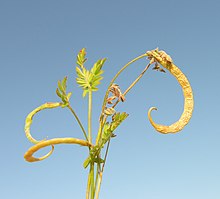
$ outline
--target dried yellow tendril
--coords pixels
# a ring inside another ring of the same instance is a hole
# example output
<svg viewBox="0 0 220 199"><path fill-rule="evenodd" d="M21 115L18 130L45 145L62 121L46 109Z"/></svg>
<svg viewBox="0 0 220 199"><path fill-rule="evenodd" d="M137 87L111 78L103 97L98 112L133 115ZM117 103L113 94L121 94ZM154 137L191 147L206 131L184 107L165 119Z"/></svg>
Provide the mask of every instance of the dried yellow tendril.
<svg viewBox="0 0 220 199"><path fill-rule="evenodd" d="M174 64L170 56L163 51L159 51L158 49L154 49L156 50L147 51L147 55L149 59L151 59L152 62L156 62L160 64L165 68L170 71L170 72L177 80L181 86L183 91L184 99L184 110L179 120L171 125L167 126L158 124L154 122L151 116L151 111L153 110L157 110L157 108L155 107L150 108L148 112L148 116L149 120L152 125L158 132L166 134L169 133L175 133L180 131L185 127L183 126L187 125L192 115L193 110L194 106L193 94L192 89L188 80L186 77L179 68L175 65Z"/></svg>

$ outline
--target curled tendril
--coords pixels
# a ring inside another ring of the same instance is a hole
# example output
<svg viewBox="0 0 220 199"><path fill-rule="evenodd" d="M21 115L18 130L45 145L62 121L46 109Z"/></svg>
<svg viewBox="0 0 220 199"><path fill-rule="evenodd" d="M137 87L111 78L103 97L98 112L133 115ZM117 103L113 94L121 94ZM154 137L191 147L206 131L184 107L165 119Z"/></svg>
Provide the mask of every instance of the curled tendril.
<svg viewBox="0 0 220 199"><path fill-rule="evenodd" d="M54 146L52 145L61 144L77 144L83 146L93 146L87 141L75 138L55 138L53 139L42 141L29 148L27 152L25 153L24 157L26 161L31 162L40 161L45 159L51 155L54 149ZM37 158L33 157L33 154L40 149L51 145L52 146L52 150L44 156Z"/></svg>
<svg viewBox="0 0 220 199"><path fill-rule="evenodd" d="M63 105L61 104L63 103L53 102L48 102L50 103L46 103L38 107L31 112L30 112L26 118L25 124L25 128L24 128L26 136L30 142L33 142L31 143L36 144L42 141L44 140L42 140L40 141L33 138L30 133L30 127L33 121L33 118L35 114L42 110L47 109L56 108ZM47 138L43 139L46 140L46 139Z"/></svg>
<svg viewBox="0 0 220 199"><path fill-rule="evenodd" d="M179 120L171 125L169 126L161 125L154 122L151 116L151 111L153 110L157 110L157 108L155 107L150 108L148 112L148 117L152 125L158 132L166 134L169 133L175 133L183 129L185 125L187 125L189 121L191 118L194 106L193 94L192 89L189 82L186 77L178 67L174 65L172 60L170 56L163 51L159 51L158 49L154 49L156 50L148 51L146 53L151 62L155 62L160 64L165 68L170 71L170 72L178 81L182 88L184 97L185 98L184 103L184 110Z"/></svg>
<svg viewBox="0 0 220 199"><path fill-rule="evenodd" d="M50 103L46 103L40 106L35 109L30 113L28 115L26 119L25 126L25 132L26 136L30 142L31 142L36 145L29 148L27 152L25 153L24 157L26 161L31 162L40 161L45 159L51 155L53 153L54 149L54 145L59 144L78 144L82 146L87 146L91 147L92 145L87 141L75 138L56 138L48 140L44 139L44 140L39 141L33 138L30 133L30 129L33 119L34 115L40 111L46 109L56 108L63 105L63 103L53 102L55 103L51 102ZM51 146L52 148L47 154L41 157L37 158L33 157L32 155L37 151L42 148L47 147L47 146Z"/></svg>

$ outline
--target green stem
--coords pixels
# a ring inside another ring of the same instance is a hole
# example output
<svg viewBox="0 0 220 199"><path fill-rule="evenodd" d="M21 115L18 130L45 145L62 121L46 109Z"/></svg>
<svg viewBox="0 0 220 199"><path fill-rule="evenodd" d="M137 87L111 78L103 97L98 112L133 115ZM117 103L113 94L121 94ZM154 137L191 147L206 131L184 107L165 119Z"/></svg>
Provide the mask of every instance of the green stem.
<svg viewBox="0 0 220 199"><path fill-rule="evenodd" d="M92 139L91 128L91 123L92 117L91 119L92 111L92 91L89 91L88 107L88 138L90 143L92 143Z"/></svg>
<svg viewBox="0 0 220 199"><path fill-rule="evenodd" d="M114 76L109 85L106 92L102 106L101 114L104 114L103 113L106 106L106 102L109 94L109 90L112 85L120 74L130 65L140 59L147 56L146 52L145 54L143 54L137 57L129 62L121 68L115 76ZM98 144L101 137L101 135L103 127L103 123L101 120L100 125L96 141L96 144ZM101 118L102 115L99 117ZM106 119L105 117L104 119Z"/></svg>
<svg viewBox="0 0 220 199"><path fill-rule="evenodd" d="M111 138L108 142L104 158L104 163L103 163L101 171L100 170L98 174L97 183L95 188L96 190L95 199L98 199L101 186L102 178L103 174L106 161L109 149L110 143ZM98 170L97 171L98 173Z"/></svg>
<svg viewBox="0 0 220 199"><path fill-rule="evenodd" d="M120 74L130 65L140 59L147 56L146 52L145 54L139 56L129 62L121 68L118 72L113 78L110 83L107 89L104 99L102 107L102 114L104 111L104 107L105 109L107 99L109 92L109 90L112 85Z"/></svg>
<svg viewBox="0 0 220 199"><path fill-rule="evenodd" d="M102 163L98 162L97 163L96 173L95 184L95 188L94 189L95 193L94 194L96 193L97 189L98 182L99 178L99 172L101 171L101 167L100 164ZM100 155L99 154L99 156L100 156Z"/></svg>
<svg viewBox="0 0 220 199"><path fill-rule="evenodd" d="M90 194L91 180L91 176L89 172L87 184L86 195L86 199L89 199L90 198Z"/></svg>
<svg viewBox="0 0 220 199"><path fill-rule="evenodd" d="M95 192L94 187L95 189L94 182L94 163L91 163L90 168L91 181L91 185L90 189L91 199L94 199L94 194Z"/></svg>
<svg viewBox="0 0 220 199"><path fill-rule="evenodd" d="M141 78L148 69L149 68L151 64L149 63L141 73L135 80L126 90L123 94L125 96L131 89ZM111 107L114 108L115 108L115 107L119 102L119 100L115 101L117 102Z"/></svg>
<svg viewBox="0 0 220 199"><path fill-rule="evenodd" d="M101 172L99 172L98 185L96 190L95 199L98 199L99 198L99 194L101 186L102 178L103 173Z"/></svg>
<svg viewBox="0 0 220 199"><path fill-rule="evenodd" d="M86 132L83 126L75 112L70 105L70 104L66 107L68 107L75 117L78 123L82 130L85 137L88 142L89 142Z"/></svg>
<svg viewBox="0 0 220 199"><path fill-rule="evenodd" d="M109 140L106 151L104 159L104 163L103 163L101 171L99 173L99 178L97 184L98 182L96 189L96 199L98 199L101 185L102 181L102 177L104 170L105 165L108 153L110 144L110 140ZM106 104L106 100L108 96L109 92L109 89L112 84L123 70L129 65L135 61L136 61L141 58L147 55L145 55L145 54L138 57L127 64L118 72L111 82L106 93L103 105L105 108ZM135 80L126 90L123 94L125 96L131 89L142 77L146 71L147 71L151 64L149 63L141 73ZM103 125L105 122L107 118L105 115L100 123L100 125L99 132L97 137L96 144L98 144L99 138L100 140ZM115 104L112 106L113 108L118 104L119 100L117 100ZM104 110L103 108L102 111Z"/></svg>
<svg viewBox="0 0 220 199"><path fill-rule="evenodd" d="M110 138L107 145L106 152L104 158L104 162L102 166L101 172L103 173L106 161L109 149L111 139Z"/></svg>

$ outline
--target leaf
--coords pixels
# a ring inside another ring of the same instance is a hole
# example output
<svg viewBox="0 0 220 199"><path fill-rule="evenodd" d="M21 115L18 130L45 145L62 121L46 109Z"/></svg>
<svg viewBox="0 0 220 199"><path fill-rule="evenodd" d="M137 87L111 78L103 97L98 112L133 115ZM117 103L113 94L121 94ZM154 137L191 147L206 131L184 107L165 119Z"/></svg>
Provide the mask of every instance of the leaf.
<svg viewBox="0 0 220 199"><path fill-rule="evenodd" d="M86 90L84 90L83 93L83 97L85 97L89 91L88 89Z"/></svg>
<svg viewBox="0 0 220 199"><path fill-rule="evenodd" d="M85 63L87 59L85 58L86 54L86 49L84 48L82 49L81 49L77 56L77 65L79 65L82 69L84 67L84 63Z"/></svg>
<svg viewBox="0 0 220 199"><path fill-rule="evenodd" d="M103 59L101 59L96 62L91 70L91 71L94 75L98 75L102 68L104 64L107 59L105 58Z"/></svg>
<svg viewBox="0 0 220 199"><path fill-rule="evenodd" d="M115 113L115 109L111 107L107 108L105 108L104 113L109 116L114 114Z"/></svg>
<svg viewBox="0 0 220 199"><path fill-rule="evenodd" d="M110 126L112 133L128 116L128 114L124 112L122 113L117 113L114 115L112 117L111 128Z"/></svg>
<svg viewBox="0 0 220 199"><path fill-rule="evenodd" d="M84 98L89 91L93 91L93 92L98 90L97 86L101 83L99 82L104 78L100 75L104 72L101 69L104 64L106 60L106 58L98 60L93 66L91 70L87 70L84 66L84 64L86 60L85 55L86 55L85 48L83 48L79 53L77 56L77 65L80 67L76 67L77 78L76 79L77 84L83 89L83 96Z"/></svg>
<svg viewBox="0 0 220 199"><path fill-rule="evenodd" d="M98 84L99 85L100 84L100 80L101 80L104 78L100 75L104 73L103 72L105 71L101 70L104 64L107 59L105 58L103 59L101 59L96 62L90 72L91 72L92 76L91 77L91 82L90 80L92 87L96 88Z"/></svg>
<svg viewBox="0 0 220 199"><path fill-rule="evenodd" d="M99 163L104 163L104 160L102 159L103 158L98 157L94 158L94 162Z"/></svg>
<svg viewBox="0 0 220 199"><path fill-rule="evenodd" d="M72 92L69 92L66 97L67 97L68 102L72 94Z"/></svg>
<svg viewBox="0 0 220 199"><path fill-rule="evenodd" d="M63 89L60 79L58 82L58 87L60 91L64 94L65 94L64 87Z"/></svg>
<svg viewBox="0 0 220 199"><path fill-rule="evenodd" d="M67 81L67 75L66 78L65 76L61 82L59 79L58 84L58 88L56 89L56 93L58 96L59 97L60 97L64 104L62 106L63 108L67 106L68 106L69 102L69 100L71 96L72 93L71 92L67 94L66 95Z"/></svg>
<svg viewBox="0 0 220 199"><path fill-rule="evenodd" d="M57 96L61 98L61 94L58 88L56 90L56 94L59 95Z"/></svg>
<svg viewBox="0 0 220 199"><path fill-rule="evenodd" d="M100 146L103 147L107 141L111 138L112 133L110 127L110 125L107 121L104 125L102 136Z"/></svg>
<svg viewBox="0 0 220 199"><path fill-rule="evenodd" d="M67 77L67 76L63 78L65 79L63 79L61 84L64 91L66 93L67 84L66 86L67 81Z"/></svg>
<svg viewBox="0 0 220 199"><path fill-rule="evenodd" d="M113 132L128 116L128 114L124 112L122 113L117 113L112 116L112 121L111 123L107 122L104 124L103 131L100 144L100 147L104 147L105 143L109 141L111 137L115 137L117 135L113 134Z"/></svg>
<svg viewBox="0 0 220 199"><path fill-rule="evenodd" d="M91 161L91 157L90 156L84 161L83 165L84 169L85 167L86 169Z"/></svg>

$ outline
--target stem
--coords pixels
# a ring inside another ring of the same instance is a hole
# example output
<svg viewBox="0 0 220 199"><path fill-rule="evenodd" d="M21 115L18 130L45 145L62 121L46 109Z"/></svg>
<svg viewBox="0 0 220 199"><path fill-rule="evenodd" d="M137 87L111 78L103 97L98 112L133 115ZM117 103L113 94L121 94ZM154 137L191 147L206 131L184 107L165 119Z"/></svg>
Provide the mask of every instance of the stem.
<svg viewBox="0 0 220 199"><path fill-rule="evenodd" d="M89 172L87 184L86 195L86 199L89 199L90 190L91 184L91 176Z"/></svg>
<svg viewBox="0 0 220 199"><path fill-rule="evenodd" d="M92 107L92 91L89 91L88 107L88 138L90 143L92 143L92 139L91 128L91 121Z"/></svg>
<svg viewBox="0 0 220 199"><path fill-rule="evenodd" d="M96 145L100 144L99 143L99 141L101 137L103 127L106 121L107 117L105 114L103 118L101 122L100 120L100 124L98 134L96 140Z"/></svg>
<svg viewBox="0 0 220 199"><path fill-rule="evenodd" d="M95 184L95 190L94 188L95 192L96 193L99 176L99 172L101 171L101 167L100 164L102 163L98 162L97 163L96 173ZM100 155L99 156L100 158Z"/></svg>
<svg viewBox="0 0 220 199"><path fill-rule="evenodd" d="M103 173L101 172L99 173L98 186L96 192L95 199L98 199L99 198L99 194L101 186L102 178Z"/></svg>
<svg viewBox="0 0 220 199"><path fill-rule="evenodd" d="M91 198L92 199L94 199L94 194L95 192L94 187L95 189L94 182L94 163L91 163L90 168L90 173L91 177L90 175L91 179L91 183L90 192L91 196L90 194Z"/></svg>
<svg viewBox="0 0 220 199"><path fill-rule="evenodd" d="M101 110L102 114L106 105L106 101L109 93L109 90L112 85L120 74L130 65L140 59L147 56L146 52L145 54L141 55L127 63L127 64L123 66L113 78L110 83L107 89L104 99L102 107L102 112Z"/></svg>
<svg viewBox="0 0 220 199"><path fill-rule="evenodd" d="M140 59L147 56L146 52L145 54L143 54L137 57L129 62L121 68L115 76L114 76L109 85L106 92L102 106L101 115L104 111L105 106L106 108L106 101L109 94L109 90L112 85L120 74L130 65ZM101 120L100 125L96 141L96 144L98 144L100 139L103 127L103 123ZM104 118L105 120L107 119L105 118ZM101 119L101 116L100 117Z"/></svg>
<svg viewBox="0 0 220 199"><path fill-rule="evenodd" d="M98 199L101 186L102 178L103 174L106 161L109 149L110 143L111 138L108 142L106 151L104 159L104 163L103 163L101 171L99 173L99 177L96 190L96 197L94 198Z"/></svg>
<svg viewBox="0 0 220 199"><path fill-rule="evenodd" d="M110 144L110 140L109 140L106 151L104 159L104 164L103 162L102 168L99 174L99 178L98 183L96 190L96 199L98 199L101 185L102 179L103 174L106 161L109 149ZM125 96L132 88L142 77L146 71L147 71L151 64L149 63L141 73L135 80L126 90L123 94ZM134 62L131 61L120 70L113 79L110 84L111 85L122 71L130 64ZM99 122L101 123L99 133L101 134L97 136L98 139L99 140L101 135L102 129L102 127L105 122L107 117L105 116L104 115L103 122ZM114 108L119 102L119 100L117 100L115 104L112 107ZM105 99L103 105L105 105L106 101ZM107 95L105 96L108 96L108 92L107 90ZM109 86L108 91L110 87L111 86ZM143 56L142 54L141 58ZM107 97L104 98L107 99ZM97 141L96 145L98 143ZM138 58L140 58L139 56ZM137 58L136 59L137 61Z"/></svg>
<svg viewBox="0 0 220 199"><path fill-rule="evenodd" d="M68 107L75 117L78 123L82 130L85 137L88 142L89 142L88 138L86 134L86 132L83 126L75 112L70 105L70 104L66 107Z"/></svg>
<svg viewBox="0 0 220 199"><path fill-rule="evenodd" d="M105 106L106 108L106 101L109 94L109 90L112 85L120 74L131 64L140 59L147 56L148 55L144 54L140 56L139 56L126 64L126 65L123 66L113 78L110 83L107 89L102 106L102 109L101 113L102 115L104 111ZM103 163L101 171L99 172L97 168L98 176L98 182L96 182L95 187L95 198L98 199L101 185L103 173L105 166L106 161L109 149L110 143L110 139L108 142L106 151L104 159L104 163ZM102 130L107 118L107 116L106 115L102 116L101 114L100 118L100 124L98 133L96 141L96 144L98 144L101 137ZM147 70L151 64L148 64L138 77L135 80L126 90L123 95L125 96L131 89L141 78ZM118 104L119 100L117 100L115 104L114 103L113 108ZM96 179L97 181L97 178Z"/></svg>
<svg viewBox="0 0 220 199"><path fill-rule="evenodd" d="M149 63L141 73L136 79L126 90L123 95L126 95L131 89L141 78L148 69L149 68L151 64Z"/></svg>
<svg viewBox="0 0 220 199"><path fill-rule="evenodd" d="M104 159L104 163L103 163L101 172L105 171L104 170L105 165L108 153L111 139L109 139L107 146L107 147Z"/></svg>
<svg viewBox="0 0 220 199"><path fill-rule="evenodd" d="M148 69L149 68L151 64L149 63L141 73L135 80L126 90L123 94L125 96L131 89L141 78ZM119 102L119 100L115 101L117 102L111 107L114 108L115 108L115 107Z"/></svg>

